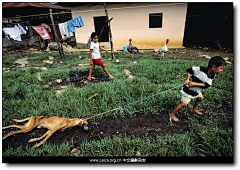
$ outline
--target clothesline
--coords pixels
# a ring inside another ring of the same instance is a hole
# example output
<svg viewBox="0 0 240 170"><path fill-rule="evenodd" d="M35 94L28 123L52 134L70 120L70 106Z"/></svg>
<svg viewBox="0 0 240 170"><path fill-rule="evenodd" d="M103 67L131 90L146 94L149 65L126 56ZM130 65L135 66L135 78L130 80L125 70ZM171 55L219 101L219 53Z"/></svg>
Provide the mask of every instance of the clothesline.
<svg viewBox="0 0 240 170"><path fill-rule="evenodd" d="M79 16L77 17L72 19L68 21L63 23L59 23L58 26L63 40L75 35L72 33L75 32L75 27L79 28L83 26L84 26L81 16ZM4 33L10 36L6 36L18 41L22 41L21 36L21 35L26 34L28 30L28 26L27 26L24 22L20 22L22 23L19 23L13 27L8 27L3 28ZM44 40L49 39L51 39L51 37L48 32L47 29L49 26L46 24L42 23L41 25L33 26L29 26L30 27L32 27Z"/></svg>
<svg viewBox="0 0 240 170"><path fill-rule="evenodd" d="M42 15L40 16L49 15L51 14L49 13L45 13L43 14L38 14L32 15L20 16L14 17L2 18L5 19L11 19L20 18L29 17ZM64 14L70 13L83 12L81 11L70 11L68 12L64 11L66 12L63 11L61 12L56 13L52 13L53 15ZM97 7L103 3L101 3L97 5L90 9L84 12L87 12L92 10L96 8ZM80 8L82 8L81 6Z"/></svg>

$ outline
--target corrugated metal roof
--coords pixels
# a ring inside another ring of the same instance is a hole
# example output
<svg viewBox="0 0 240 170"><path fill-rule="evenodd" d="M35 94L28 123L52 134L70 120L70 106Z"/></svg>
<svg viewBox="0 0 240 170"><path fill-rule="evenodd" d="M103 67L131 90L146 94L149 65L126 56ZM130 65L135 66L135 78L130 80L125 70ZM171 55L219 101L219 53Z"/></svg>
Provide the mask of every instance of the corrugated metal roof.
<svg viewBox="0 0 240 170"><path fill-rule="evenodd" d="M54 5L50 3L23 3L13 2L11 3L4 3L2 4L2 8L12 8L25 7L29 6L33 7L44 8L61 9L71 9L69 8L57 5Z"/></svg>

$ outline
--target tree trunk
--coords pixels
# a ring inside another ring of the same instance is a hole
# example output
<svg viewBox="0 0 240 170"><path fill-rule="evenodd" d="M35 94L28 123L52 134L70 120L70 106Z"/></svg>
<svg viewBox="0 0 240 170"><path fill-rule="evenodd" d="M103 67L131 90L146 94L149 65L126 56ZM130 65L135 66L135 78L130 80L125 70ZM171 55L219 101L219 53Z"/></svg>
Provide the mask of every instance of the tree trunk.
<svg viewBox="0 0 240 170"><path fill-rule="evenodd" d="M58 47L60 55L62 59L66 59L65 58L62 47L61 43L59 41L58 36L56 32L56 28L55 27L52 13L52 9L48 10L50 11L50 16L52 24L55 37L55 39L57 43L59 48Z"/></svg>

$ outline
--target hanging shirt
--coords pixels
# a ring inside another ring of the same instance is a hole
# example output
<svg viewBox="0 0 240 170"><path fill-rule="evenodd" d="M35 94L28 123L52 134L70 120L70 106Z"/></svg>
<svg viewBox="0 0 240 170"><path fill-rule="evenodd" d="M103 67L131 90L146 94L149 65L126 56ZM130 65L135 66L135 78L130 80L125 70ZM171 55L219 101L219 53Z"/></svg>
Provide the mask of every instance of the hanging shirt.
<svg viewBox="0 0 240 170"><path fill-rule="evenodd" d="M18 23L18 26L23 33L24 34L26 34L28 30L28 28L24 22L20 22L22 23Z"/></svg>
<svg viewBox="0 0 240 170"><path fill-rule="evenodd" d="M7 38L8 36L14 40L18 41L22 41L21 37L21 33L22 35L23 33L18 26L15 25L15 27L5 28L3 28L4 33L8 35Z"/></svg>
<svg viewBox="0 0 240 170"><path fill-rule="evenodd" d="M69 31L71 32L75 32L75 27L79 28L83 26L84 26L84 24L82 20L81 16L79 16L71 20L67 21L67 26Z"/></svg>
<svg viewBox="0 0 240 170"><path fill-rule="evenodd" d="M33 29L38 32L39 35L45 40L46 39L50 39L51 38L48 32L45 27L46 26L39 25L37 26L32 26Z"/></svg>
<svg viewBox="0 0 240 170"><path fill-rule="evenodd" d="M97 41L96 43L92 41L90 45L90 49L94 50L92 52L92 59L100 59L101 57L99 48L99 44Z"/></svg>
<svg viewBox="0 0 240 170"><path fill-rule="evenodd" d="M63 40L64 40L72 36L74 36L74 34L68 30L67 26L67 22L62 23L58 24L59 25L59 29Z"/></svg>

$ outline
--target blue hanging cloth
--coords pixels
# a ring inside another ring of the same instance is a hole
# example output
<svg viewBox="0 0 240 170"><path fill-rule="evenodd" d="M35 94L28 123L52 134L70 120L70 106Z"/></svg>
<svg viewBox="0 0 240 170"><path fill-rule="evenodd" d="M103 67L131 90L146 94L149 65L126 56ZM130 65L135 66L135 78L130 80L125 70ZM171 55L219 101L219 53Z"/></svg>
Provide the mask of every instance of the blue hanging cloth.
<svg viewBox="0 0 240 170"><path fill-rule="evenodd" d="M67 26L69 31L71 32L75 32L75 27L79 28L83 26L84 26L84 24L82 20L81 16L77 16L79 17L74 18L71 20L67 21Z"/></svg>
<svg viewBox="0 0 240 170"><path fill-rule="evenodd" d="M26 24L27 23L22 22L20 23L18 23L18 27L21 29L24 34L26 34L28 30L28 28Z"/></svg>

